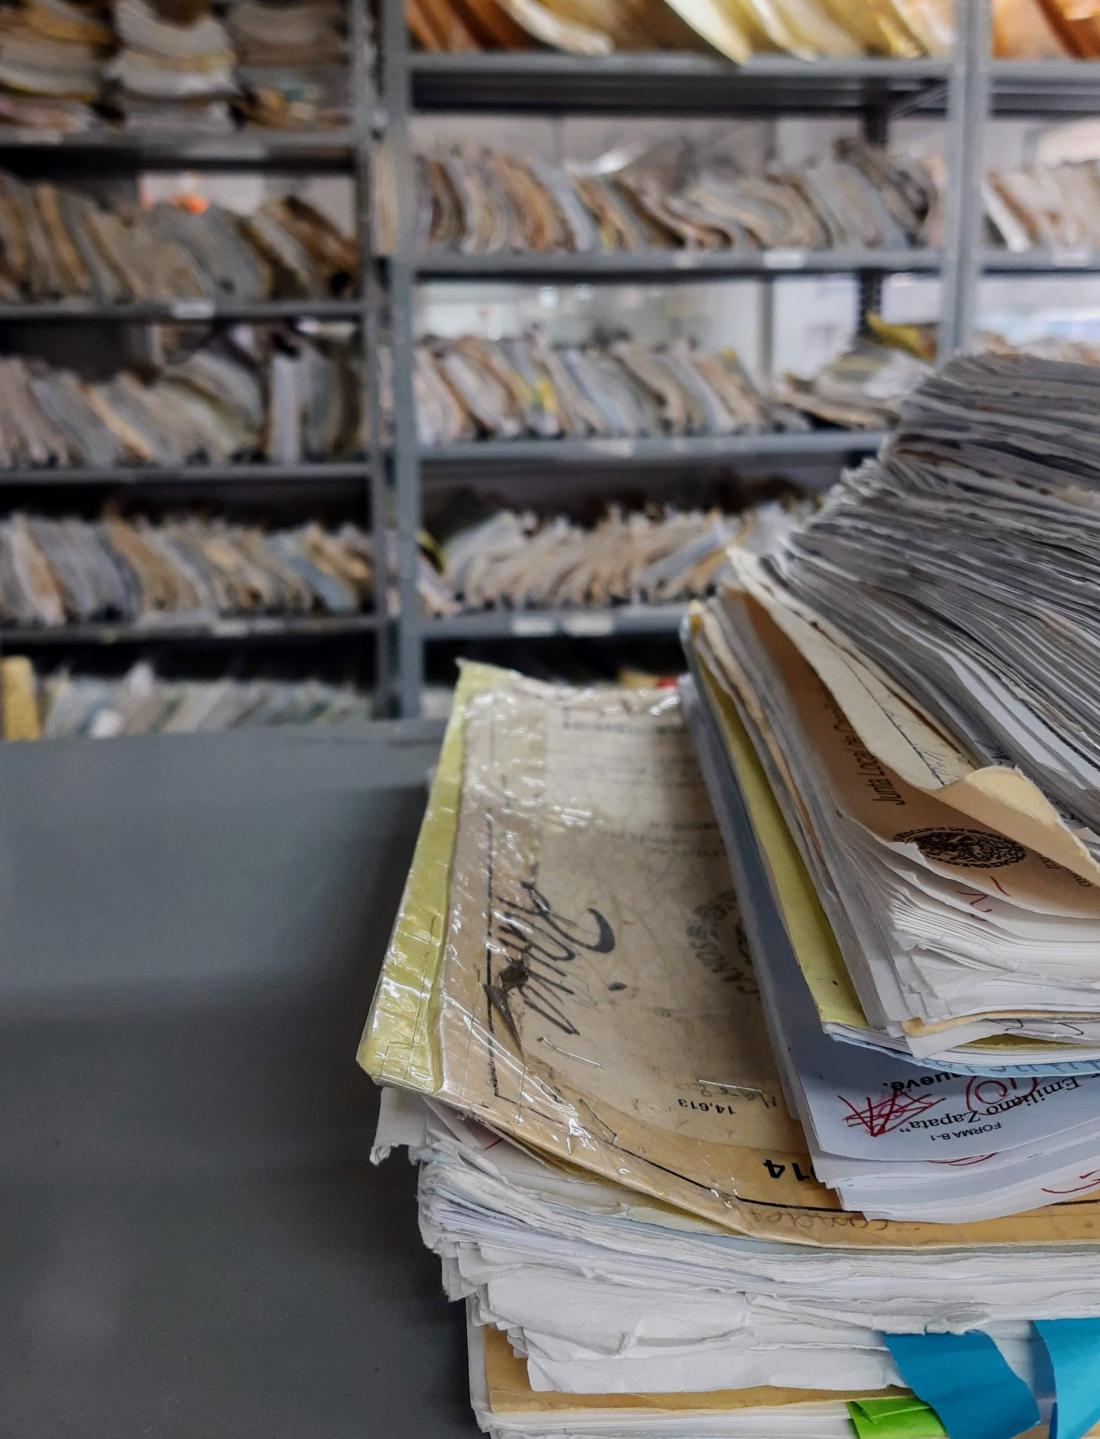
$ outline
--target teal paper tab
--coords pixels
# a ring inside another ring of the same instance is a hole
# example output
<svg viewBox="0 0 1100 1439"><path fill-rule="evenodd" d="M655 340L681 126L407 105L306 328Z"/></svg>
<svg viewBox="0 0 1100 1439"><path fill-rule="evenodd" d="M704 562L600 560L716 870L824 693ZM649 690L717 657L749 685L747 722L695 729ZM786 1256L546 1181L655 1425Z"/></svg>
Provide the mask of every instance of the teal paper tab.
<svg viewBox="0 0 1100 1439"><path fill-rule="evenodd" d="M957 1439L1013 1439L1039 1423L1040 1413L1031 1391L1007 1363L992 1339L984 1333L971 1332L960 1335L883 1335L905 1384L934 1409L949 1433Z"/></svg>
<svg viewBox="0 0 1100 1439"><path fill-rule="evenodd" d="M858 1439L946 1439L947 1431L932 1408L914 1396L881 1399L867 1399L848 1402L849 1417Z"/></svg>
<svg viewBox="0 0 1100 1439"><path fill-rule="evenodd" d="M1036 1321L1035 1327L1047 1352L1053 1373L1055 1401L1049 1439L1079 1439L1100 1421L1100 1319L1081 1320L1066 1319L1062 1320Z"/></svg>

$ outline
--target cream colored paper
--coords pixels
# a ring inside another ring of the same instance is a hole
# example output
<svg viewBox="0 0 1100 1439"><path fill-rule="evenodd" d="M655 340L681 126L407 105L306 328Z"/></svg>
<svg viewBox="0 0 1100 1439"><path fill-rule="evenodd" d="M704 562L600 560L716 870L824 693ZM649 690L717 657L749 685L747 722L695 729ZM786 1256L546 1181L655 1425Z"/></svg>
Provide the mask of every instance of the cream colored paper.
<svg viewBox="0 0 1100 1439"><path fill-rule="evenodd" d="M432 1094L528 1147L730 1230L782 1240L859 1247L1066 1242L1100 1238L1100 1204L1083 1200L1003 1221L961 1226L875 1222L839 1209L833 1193L814 1179L801 1134L780 1102L716 826L674 692L569 691L477 666L463 674L416 855L359 1058L374 1077ZM742 728L744 759L758 804L776 805Z"/></svg>
<svg viewBox="0 0 1100 1439"><path fill-rule="evenodd" d="M1100 885L1100 867L1060 818L1050 801L1018 770L1000 766L980 766L938 727L914 700L861 655L830 625L775 588L754 556L734 548L730 555L741 585L762 605L826 684L868 750L905 782L934 796L943 803L1074 872L1091 883Z"/></svg>

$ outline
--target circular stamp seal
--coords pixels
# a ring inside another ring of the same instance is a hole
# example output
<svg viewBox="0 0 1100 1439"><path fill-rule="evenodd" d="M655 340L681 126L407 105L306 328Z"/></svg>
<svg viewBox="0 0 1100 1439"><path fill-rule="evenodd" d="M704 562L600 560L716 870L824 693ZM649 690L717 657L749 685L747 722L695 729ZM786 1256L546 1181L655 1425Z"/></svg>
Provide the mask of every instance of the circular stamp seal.
<svg viewBox="0 0 1100 1439"><path fill-rule="evenodd" d="M1020 862L1027 857L1027 850L1017 842L994 832L964 828L926 827L904 831L894 835L895 842L915 843L925 858L950 865L988 869L1002 867Z"/></svg>

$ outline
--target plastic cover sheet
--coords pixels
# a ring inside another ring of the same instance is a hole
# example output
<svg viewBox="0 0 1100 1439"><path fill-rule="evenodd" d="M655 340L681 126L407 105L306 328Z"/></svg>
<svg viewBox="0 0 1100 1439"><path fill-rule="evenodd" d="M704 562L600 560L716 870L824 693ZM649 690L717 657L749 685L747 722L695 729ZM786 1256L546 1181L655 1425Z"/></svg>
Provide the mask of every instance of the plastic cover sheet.
<svg viewBox="0 0 1100 1439"><path fill-rule="evenodd" d="M782 1240L854 1246L1039 1243L1078 1238L1070 1206L1005 1220L958 1226L872 1221L840 1209L833 1193L815 1180L800 1130L787 1113L770 1053L726 859L675 692L568 690L481 666L465 666L408 883L358 1058L376 1079L432 1095L537 1151L732 1230Z"/></svg>

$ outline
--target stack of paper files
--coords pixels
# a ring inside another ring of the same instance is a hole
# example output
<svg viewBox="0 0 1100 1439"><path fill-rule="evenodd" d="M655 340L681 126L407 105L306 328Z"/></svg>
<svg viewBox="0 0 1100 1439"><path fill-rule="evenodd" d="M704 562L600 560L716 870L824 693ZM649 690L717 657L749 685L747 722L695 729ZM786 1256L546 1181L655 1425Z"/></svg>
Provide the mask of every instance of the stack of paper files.
<svg viewBox="0 0 1100 1439"><path fill-rule="evenodd" d="M113 15L121 48L106 68L107 77L116 83L128 125L141 127L178 126L201 131L225 131L233 126L227 99L235 90L234 70L235 57L227 30L212 13L212 5L201 1L182 7L187 17L177 21L177 7L153 0L114 0Z"/></svg>
<svg viewBox="0 0 1100 1439"><path fill-rule="evenodd" d="M581 526L562 514L547 516L504 510L476 514L453 526L436 528L431 547L438 569L422 554L420 591L425 610L440 615L487 609L602 607L625 602L669 604L707 596L727 569L726 550L736 534L762 524L780 523L780 506L773 502L734 514L718 510L677 510L669 506L633 511L613 505L594 527Z"/></svg>
<svg viewBox="0 0 1100 1439"><path fill-rule="evenodd" d="M1075 1365L1100 1358L1100 1200L1086 1196L1012 1217L965 1223L867 1222L815 1176L811 1148L783 1098L787 1066L772 1059L770 975L759 991L721 831L708 797L677 692L565 689L470 665L464 668L405 892L360 1052L360 1063L385 1086L376 1153L406 1144L420 1165L420 1223L425 1242L440 1255L447 1294L468 1303L472 1403L483 1428L497 1436L627 1435L834 1439L857 1435L1010 1439L1041 1424L1057 1391L1062 1439L1083 1435L1100 1415L1095 1384L1078 1392ZM1072 1090L1049 1099L1043 1113L1064 1114ZM922 1079L923 1071L897 1060L895 1071Z"/></svg>
<svg viewBox="0 0 1100 1439"><path fill-rule="evenodd" d="M754 174L688 161L674 173L644 158L624 167L611 156L605 164L563 166L506 152L459 149L417 157L417 189L412 201L415 247L478 255L503 251L635 252L663 248L758 252L774 248L812 249L851 248L897 249L921 247L938 231L940 203L934 170L918 159L847 138L835 141L832 151L796 168ZM395 244L396 176L383 168L377 196L380 251L392 254Z"/></svg>
<svg viewBox="0 0 1100 1439"><path fill-rule="evenodd" d="M835 0L707 0L689 5L682 0L642 0L629 6L608 6L589 0L410 0L407 11L411 35L422 49L452 51L528 48L534 43L569 53L597 56L615 50L686 50L710 48L741 64L757 53L779 52L807 58L852 58L866 53L907 57L948 54L953 41L953 12L950 0L876 0L854 5ZM1031 29L1014 15L1005 40L1030 37Z"/></svg>
<svg viewBox="0 0 1100 1439"><path fill-rule="evenodd" d="M719 596L697 628L695 652L707 676L703 694L725 694L747 721L828 920L818 947L798 954L824 1026L832 1034L944 1068L1046 1077L1094 1071L1100 1058L1100 889L1096 657L1100 646L1096 609L1100 428L1093 417L1100 386L1096 369L1016 356L956 361L915 393L882 456L848 478L816 514L755 555L743 547L732 552L736 583Z"/></svg>
<svg viewBox="0 0 1100 1439"><path fill-rule="evenodd" d="M36 674L26 657L10 656L0 660L0 690L3 696L4 739L109 738L122 735L222 731L233 728L284 725L318 725L367 721L371 716L370 696L348 685L335 685L312 679L288 680L230 677L215 680L171 679L159 675L147 661L138 661L121 678L71 672L66 668L47 674ZM13 707L17 714L31 717L31 724L16 732L9 722ZM13 695L22 701L13 706Z"/></svg>

